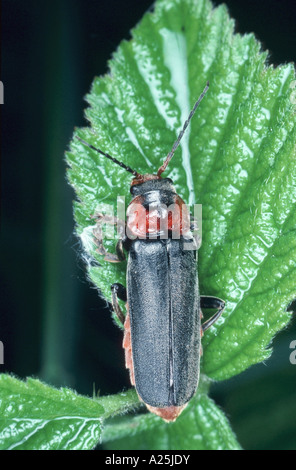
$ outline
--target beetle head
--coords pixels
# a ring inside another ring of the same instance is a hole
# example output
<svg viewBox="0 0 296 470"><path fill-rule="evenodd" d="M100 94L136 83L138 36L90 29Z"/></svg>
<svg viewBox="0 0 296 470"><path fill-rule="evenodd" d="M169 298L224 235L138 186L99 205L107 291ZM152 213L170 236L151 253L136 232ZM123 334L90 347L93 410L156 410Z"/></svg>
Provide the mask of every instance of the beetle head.
<svg viewBox="0 0 296 470"><path fill-rule="evenodd" d="M148 191L161 190L169 191L171 192L175 192L175 189L173 185L173 181L169 178L156 177L158 175L139 175L144 178L139 180L135 183L133 178L133 182L132 180L130 191L133 196L136 196L144 194Z"/></svg>

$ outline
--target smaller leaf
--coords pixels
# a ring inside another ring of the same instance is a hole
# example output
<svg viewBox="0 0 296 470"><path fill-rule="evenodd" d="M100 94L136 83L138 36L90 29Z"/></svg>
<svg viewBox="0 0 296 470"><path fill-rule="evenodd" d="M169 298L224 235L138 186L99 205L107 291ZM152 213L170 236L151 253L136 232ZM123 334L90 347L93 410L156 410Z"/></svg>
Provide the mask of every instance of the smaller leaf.
<svg viewBox="0 0 296 470"><path fill-rule="evenodd" d="M109 449L142 450L239 450L240 446L237 441L224 414L205 393L199 393L188 405L179 418L173 423L166 423L160 418L150 413L137 416L133 418L123 418L118 422L114 420L104 428L102 439L105 448Z"/></svg>
<svg viewBox="0 0 296 470"><path fill-rule="evenodd" d="M95 400L81 396L66 388L56 389L30 377L25 383L9 375L3 374L0 377L0 450L85 450L95 448L101 437L103 420L114 414L124 412L139 404L135 392L131 390L117 395Z"/></svg>

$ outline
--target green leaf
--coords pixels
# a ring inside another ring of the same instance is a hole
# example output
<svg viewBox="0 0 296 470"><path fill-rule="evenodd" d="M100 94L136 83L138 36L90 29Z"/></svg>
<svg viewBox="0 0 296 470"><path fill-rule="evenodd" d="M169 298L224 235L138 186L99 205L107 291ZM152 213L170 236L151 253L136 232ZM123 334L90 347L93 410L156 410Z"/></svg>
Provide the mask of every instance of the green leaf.
<svg viewBox="0 0 296 470"><path fill-rule="evenodd" d="M210 89L197 111L165 174L173 180L178 193L188 203L200 203L203 208L203 243L200 249L198 266L201 293L225 299L227 304L224 315L205 335L203 342L202 372L212 379L224 380L269 357L271 353L271 342L276 332L286 326L292 315L286 308L296 296L296 240L295 236L296 168L296 113L291 98L291 85L295 77L294 66L289 64L274 68L266 63L267 53L262 53L259 44L252 34L242 36L234 33L234 24L223 5L214 9L209 0L157 0L154 13L147 13L132 33L132 39L121 43L110 63L110 74L95 80L87 99L90 107L85 111L92 127L76 131L80 137L142 173L155 172L169 151L192 106L209 79ZM78 197L75 207L77 230L85 249L90 278L106 299L111 300L110 285L114 282L125 283L126 264L107 264L95 250L92 214L114 208L118 197L129 203L130 174L74 139L67 157L70 169L68 175ZM105 247L114 253L116 239L105 239Z"/></svg>
<svg viewBox="0 0 296 470"><path fill-rule="evenodd" d="M58 390L31 378L24 382L9 375L0 374L0 450L64 450L91 449L97 444L101 437L103 420L109 417L113 414L122 413L134 408L137 404L136 394L133 390L126 393L95 400L78 395L70 389L62 388Z"/></svg>
<svg viewBox="0 0 296 470"><path fill-rule="evenodd" d="M166 423L160 418L149 413L131 418L121 420L118 424L107 424L104 430L103 439L105 449L146 450L239 450L240 446L237 441L224 414L205 393L196 396L190 403L177 420L173 423Z"/></svg>

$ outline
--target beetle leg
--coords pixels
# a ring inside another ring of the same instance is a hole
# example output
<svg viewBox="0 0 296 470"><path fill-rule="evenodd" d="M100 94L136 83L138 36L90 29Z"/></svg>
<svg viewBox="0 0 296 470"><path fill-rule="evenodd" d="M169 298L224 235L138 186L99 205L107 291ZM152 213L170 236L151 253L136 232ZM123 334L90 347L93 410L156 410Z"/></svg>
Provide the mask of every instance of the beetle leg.
<svg viewBox="0 0 296 470"><path fill-rule="evenodd" d="M116 250L117 256L119 260L120 261L124 261L126 257L125 258L125 254L123 250L124 243L124 239L120 238L117 243L116 246Z"/></svg>
<svg viewBox="0 0 296 470"><path fill-rule="evenodd" d="M120 307L118 302L118 298L121 300L125 301L127 300L126 289L122 284L118 283L115 283L111 285L112 297L112 302L113 308L115 313L122 325L124 325L125 319L125 317Z"/></svg>
<svg viewBox="0 0 296 470"><path fill-rule="evenodd" d="M200 337L202 340L203 334L203 328L201 323L200 330ZM203 354L203 350L201 342L200 345L200 358ZM200 314L200 321L202 321L203 317L203 313L201 309L199 310Z"/></svg>
<svg viewBox="0 0 296 470"><path fill-rule="evenodd" d="M219 298L211 296L201 296L200 298L200 302L201 308L207 309L211 308L212 309L217 309L217 311L215 314L202 324L202 328L203 332L207 330L209 328L216 322L223 312L225 307L225 302Z"/></svg>
<svg viewBox="0 0 296 470"><path fill-rule="evenodd" d="M103 256L106 261L116 263L125 260L125 255L123 251L123 242L125 226L125 222L120 220L115 217L98 213L96 213L91 217L96 219L96 224L93 229L94 241L97 247L96 251ZM116 246L116 254L109 253L105 248L103 244L103 233L102 226L105 224L110 224L115 226L119 229L120 238Z"/></svg>

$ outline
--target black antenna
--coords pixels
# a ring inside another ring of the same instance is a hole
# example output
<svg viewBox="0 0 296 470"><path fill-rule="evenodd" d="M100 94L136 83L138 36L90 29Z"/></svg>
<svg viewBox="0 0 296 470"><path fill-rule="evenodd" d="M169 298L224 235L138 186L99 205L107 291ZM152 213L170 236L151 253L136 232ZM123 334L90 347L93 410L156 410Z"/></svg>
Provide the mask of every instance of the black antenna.
<svg viewBox="0 0 296 470"><path fill-rule="evenodd" d="M176 150L179 145L182 138L188 126L190 121L194 114L197 108L204 97L209 88L209 82L208 80L206 86L196 102L188 117L188 118L185 122L182 129L179 134L179 135L172 148L161 167L158 169L157 176L159 176L164 172L168 165Z"/></svg>
<svg viewBox="0 0 296 470"><path fill-rule="evenodd" d="M79 137L77 136L75 137L85 145L101 154L126 170L136 176L140 175L134 170L130 168L130 167L119 161L115 158L106 153L105 153L101 150L88 143Z"/></svg>

